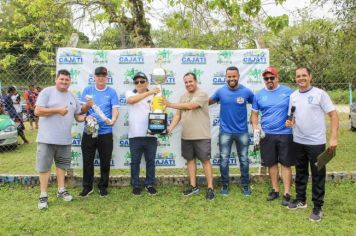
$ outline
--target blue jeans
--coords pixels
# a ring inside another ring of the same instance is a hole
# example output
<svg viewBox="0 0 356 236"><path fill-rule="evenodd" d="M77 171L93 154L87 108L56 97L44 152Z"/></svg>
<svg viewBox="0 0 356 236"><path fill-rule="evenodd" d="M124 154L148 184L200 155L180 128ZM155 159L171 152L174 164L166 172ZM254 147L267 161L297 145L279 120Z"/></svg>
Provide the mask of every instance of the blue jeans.
<svg viewBox="0 0 356 236"><path fill-rule="evenodd" d="M224 185L229 185L229 160L231 152L231 148L234 140L236 145L240 165L241 179L241 186L249 186L249 163L248 159L249 137L249 133L240 133L242 134L237 133L231 134L220 131L219 138L220 158L220 162L221 184Z"/></svg>
<svg viewBox="0 0 356 236"><path fill-rule="evenodd" d="M157 146L157 139L154 137L135 137L135 138L129 138L131 157L131 183L134 188L138 188L141 186L139 177L140 169L140 164L142 156L144 153L146 164L146 177L144 183L145 187L150 185L153 186L155 182L155 161Z"/></svg>

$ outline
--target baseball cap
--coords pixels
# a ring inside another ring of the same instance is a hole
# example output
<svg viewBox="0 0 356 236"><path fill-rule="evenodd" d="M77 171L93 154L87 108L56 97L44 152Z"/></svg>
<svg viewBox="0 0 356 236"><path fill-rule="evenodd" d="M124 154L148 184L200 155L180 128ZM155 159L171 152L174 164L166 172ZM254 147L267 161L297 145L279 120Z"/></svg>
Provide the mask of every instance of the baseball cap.
<svg viewBox="0 0 356 236"><path fill-rule="evenodd" d="M148 80L147 75L146 77L145 73L141 72L138 72L138 74L137 72L133 78L133 80L136 80L138 78L142 78L146 80Z"/></svg>
<svg viewBox="0 0 356 236"><path fill-rule="evenodd" d="M278 72L277 68L273 67L267 67L262 74L262 76L265 76L265 74L270 73L274 75L274 76L278 76Z"/></svg>
<svg viewBox="0 0 356 236"><path fill-rule="evenodd" d="M95 75L107 75L108 73L108 72L106 67L97 67L95 70Z"/></svg>

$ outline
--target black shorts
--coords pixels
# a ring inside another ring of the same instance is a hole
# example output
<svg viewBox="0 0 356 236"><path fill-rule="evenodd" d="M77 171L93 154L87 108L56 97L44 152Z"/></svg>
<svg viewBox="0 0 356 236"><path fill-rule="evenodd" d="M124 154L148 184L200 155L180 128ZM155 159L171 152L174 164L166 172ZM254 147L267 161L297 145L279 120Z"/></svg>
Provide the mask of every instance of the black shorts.
<svg viewBox="0 0 356 236"><path fill-rule="evenodd" d="M182 139L181 142L181 155L187 160L192 160L196 158L200 160L200 161L205 160L210 160L211 158L211 139L191 140L186 140Z"/></svg>
<svg viewBox="0 0 356 236"><path fill-rule="evenodd" d="M261 153L261 165L266 167L270 167L275 165L279 163L284 166L289 167L295 165L295 158L292 151L293 145L293 138L292 134L268 134L260 141Z"/></svg>

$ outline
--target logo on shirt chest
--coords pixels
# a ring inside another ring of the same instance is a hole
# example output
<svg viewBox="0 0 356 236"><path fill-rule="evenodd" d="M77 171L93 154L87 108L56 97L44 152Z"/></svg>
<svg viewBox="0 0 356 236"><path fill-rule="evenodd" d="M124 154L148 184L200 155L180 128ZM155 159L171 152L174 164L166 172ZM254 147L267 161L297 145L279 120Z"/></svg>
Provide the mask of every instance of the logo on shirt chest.
<svg viewBox="0 0 356 236"><path fill-rule="evenodd" d="M245 101L246 100L242 97L238 97L237 96L236 101L238 104L243 104Z"/></svg>
<svg viewBox="0 0 356 236"><path fill-rule="evenodd" d="M313 96L310 96L306 99L308 99L308 104L313 104L314 98Z"/></svg>

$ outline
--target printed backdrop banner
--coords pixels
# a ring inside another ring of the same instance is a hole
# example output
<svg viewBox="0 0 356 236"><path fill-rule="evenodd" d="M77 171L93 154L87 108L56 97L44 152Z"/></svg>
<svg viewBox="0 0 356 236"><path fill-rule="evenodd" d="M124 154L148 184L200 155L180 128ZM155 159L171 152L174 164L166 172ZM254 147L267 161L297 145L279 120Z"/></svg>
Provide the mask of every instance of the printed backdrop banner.
<svg viewBox="0 0 356 236"><path fill-rule="evenodd" d="M71 73L72 83L70 89L77 97L81 98L81 93L86 86L95 84L94 75L95 67L104 66L108 68L108 85L116 89L120 103L120 116L113 129L114 139L114 147L111 164L113 168L129 168L130 162L130 155L128 133L128 118L125 91L135 89L132 80L133 76L140 71L144 72L149 78L154 68L158 68L157 59L162 61L161 66L167 71L168 77L163 86L163 94L170 102L178 102L180 97L185 91L183 75L188 72L194 72L197 76L199 87L210 95L217 89L225 85L225 69L230 66L238 66L240 73L240 83L248 87L255 93L264 86L261 73L269 64L269 51L265 49L251 50L220 50L174 49L146 48L142 49L108 50L98 50L67 48L59 48L57 54L57 70L66 69ZM181 157L180 142L181 128L179 124L171 135L158 135L158 148L156 158L156 166L167 168L180 168L185 166L185 160ZM212 137L212 161L214 167L219 165L218 135L219 131L219 105L215 104L210 107L210 114ZM81 140L84 124L74 123L72 130L72 167L82 167ZM250 146L249 157L251 166L256 166L260 164L260 154ZM230 162L230 167L238 167L239 163L235 146L233 146ZM167 108L169 123L175 111ZM96 157L95 166L99 166L100 160ZM150 80L150 87L156 86Z"/></svg>

